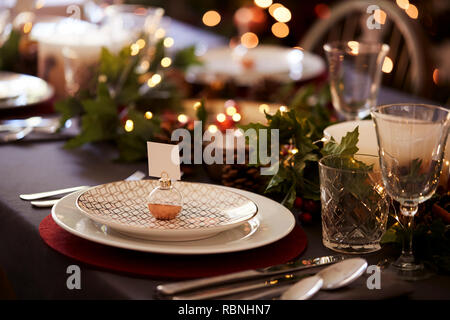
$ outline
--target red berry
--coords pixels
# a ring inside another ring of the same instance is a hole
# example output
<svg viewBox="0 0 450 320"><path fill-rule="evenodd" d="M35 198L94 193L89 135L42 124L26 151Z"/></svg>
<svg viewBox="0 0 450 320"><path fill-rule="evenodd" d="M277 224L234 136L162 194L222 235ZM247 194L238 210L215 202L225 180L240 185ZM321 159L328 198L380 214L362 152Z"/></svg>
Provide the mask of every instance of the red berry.
<svg viewBox="0 0 450 320"><path fill-rule="evenodd" d="M300 216L300 220L305 223L309 223L312 222L312 215L308 212L303 212Z"/></svg>
<svg viewBox="0 0 450 320"><path fill-rule="evenodd" d="M295 201L294 202L294 206L299 209L301 208L303 203L303 199L300 197L296 197Z"/></svg>
<svg viewBox="0 0 450 320"><path fill-rule="evenodd" d="M314 213L319 212L320 209L319 202L311 200L305 200L303 204L303 210L309 212Z"/></svg>

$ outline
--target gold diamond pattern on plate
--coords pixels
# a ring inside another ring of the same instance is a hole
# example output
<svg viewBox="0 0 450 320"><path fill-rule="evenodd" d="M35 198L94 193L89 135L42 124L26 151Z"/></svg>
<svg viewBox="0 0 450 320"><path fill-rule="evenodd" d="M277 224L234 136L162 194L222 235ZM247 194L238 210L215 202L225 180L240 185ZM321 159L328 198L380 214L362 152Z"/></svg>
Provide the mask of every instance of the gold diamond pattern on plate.
<svg viewBox="0 0 450 320"><path fill-rule="evenodd" d="M181 213L173 220L158 220L151 215L147 206L147 196L159 183L155 180L145 180L143 181L122 181L98 186L88 190L79 197L77 201L79 207L82 211L95 220L101 220L106 224L110 223L139 228L183 230L224 226L249 219L256 214L257 207L251 200L239 194L212 185L193 183L175 182L174 186L183 194L183 207Z"/></svg>

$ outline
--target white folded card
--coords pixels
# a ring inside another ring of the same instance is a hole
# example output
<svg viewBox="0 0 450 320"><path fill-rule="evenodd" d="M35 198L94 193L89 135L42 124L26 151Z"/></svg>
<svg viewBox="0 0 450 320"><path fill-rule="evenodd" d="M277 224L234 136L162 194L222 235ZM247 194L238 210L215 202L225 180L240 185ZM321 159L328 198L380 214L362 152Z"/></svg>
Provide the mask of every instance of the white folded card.
<svg viewBox="0 0 450 320"><path fill-rule="evenodd" d="M180 160L179 151L179 146L177 145L166 144L153 142L147 142L148 158L149 172L149 176L157 177L161 177L162 172L166 172L169 176L171 180L181 180Z"/></svg>

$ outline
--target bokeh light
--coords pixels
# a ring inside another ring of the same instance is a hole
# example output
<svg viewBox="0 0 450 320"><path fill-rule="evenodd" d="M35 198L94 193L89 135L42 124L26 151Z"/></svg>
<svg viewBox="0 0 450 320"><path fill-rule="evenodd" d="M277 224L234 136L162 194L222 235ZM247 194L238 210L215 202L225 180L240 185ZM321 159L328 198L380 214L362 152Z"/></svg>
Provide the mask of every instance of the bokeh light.
<svg viewBox="0 0 450 320"><path fill-rule="evenodd" d="M143 49L145 47L146 43L147 42L143 39L138 39L136 42L137 46L138 44L139 49Z"/></svg>
<svg viewBox="0 0 450 320"><path fill-rule="evenodd" d="M30 22L26 22L23 27L23 32L26 34L30 33L32 29L33 24Z"/></svg>
<svg viewBox="0 0 450 320"><path fill-rule="evenodd" d="M289 32L289 27L284 23L280 22L276 22L278 23L273 24L271 28L272 33L277 37L280 38L284 38L288 36L290 31Z"/></svg>
<svg viewBox="0 0 450 320"><path fill-rule="evenodd" d="M162 79L161 75L157 74L154 74L148 81L147 83L149 87L154 87L159 84L162 80Z"/></svg>
<svg viewBox="0 0 450 320"><path fill-rule="evenodd" d="M290 21L292 17L290 10L285 7L279 7L274 10L273 17L279 22L283 22L285 23Z"/></svg>
<svg viewBox="0 0 450 320"><path fill-rule="evenodd" d="M434 69L433 74L433 82L437 85L439 82L439 69L435 68L437 69Z"/></svg>
<svg viewBox="0 0 450 320"><path fill-rule="evenodd" d="M254 0L255 5L256 5L262 8L267 8L271 6L273 2L272 0Z"/></svg>
<svg viewBox="0 0 450 320"><path fill-rule="evenodd" d="M236 107L232 106L228 107L226 109L226 114L230 116L233 116L236 112L237 114L237 110Z"/></svg>
<svg viewBox="0 0 450 320"><path fill-rule="evenodd" d="M209 132L214 134L215 133L218 131L218 127L215 125L213 124L209 126L208 129Z"/></svg>
<svg viewBox="0 0 450 320"><path fill-rule="evenodd" d="M254 48L259 45L259 40L256 34L252 32L245 32L241 37L241 41L242 45L249 49Z"/></svg>
<svg viewBox="0 0 450 320"><path fill-rule="evenodd" d="M199 109L201 107L201 103L202 102L198 101L194 103L193 108L195 110Z"/></svg>
<svg viewBox="0 0 450 320"><path fill-rule="evenodd" d="M358 55L359 51L359 42L355 41L348 41L347 44L350 49L351 49L350 54L354 55Z"/></svg>
<svg viewBox="0 0 450 320"><path fill-rule="evenodd" d="M174 39L170 37L168 37L164 39L163 43L164 47L169 48L173 46L174 44Z"/></svg>
<svg viewBox="0 0 450 320"><path fill-rule="evenodd" d="M177 119L180 123L184 124L188 122L188 119L187 115L183 114L180 114Z"/></svg>
<svg viewBox="0 0 450 320"><path fill-rule="evenodd" d="M219 113L216 117L217 121L221 123L225 121L226 119L226 115L223 113Z"/></svg>
<svg viewBox="0 0 450 320"><path fill-rule="evenodd" d="M408 9L408 8L410 4L408 0L396 0L397 5L402 9L404 9L404 10Z"/></svg>
<svg viewBox="0 0 450 320"><path fill-rule="evenodd" d="M233 121L238 122L240 121L242 117L241 116L239 113L235 113L232 117Z"/></svg>
<svg viewBox="0 0 450 320"><path fill-rule="evenodd" d="M165 68L169 67L172 63L172 59L168 57L164 57L161 61L161 66Z"/></svg>
<svg viewBox="0 0 450 320"><path fill-rule="evenodd" d="M412 4L410 4L406 10L407 15L411 18L413 19L417 19L419 14L418 10L416 6Z"/></svg>
<svg viewBox="0 0 450 320"><path fill-rule="evenodd" d="M133 121L129 119L129 120L126 121L124 128L126 132L130 132L134 130L134 123Z"/></svg>
<svg viewBox="0 0 450 320"><path fill-rule="evenodd" d="M213 27L219 24L221 20L221 16L217 11L211 10L212 11L207 11L203 16L202 20L205 25L211 27Z"/></svg>
<svg viewBox="0 0 450 320"><path fill-rule="evenodd" d="M283 7L283 5L279 3L275 3L273 4L269 7L269 11L270 15L274 16L274 11L279 8L282 7Z"/></svg>
<svg viewBox="0 0 450 320"><path fill-rule="evenodd" d="M387 16L385 12L386 11L380 10L382 9L378 9L374 11L374 18L376 22L381 24L385 24Z"/></svg>
<svg viewBox="0 0 450 320"><path fill-rule="evenodd" d="M149 111L148 110L145 114L145 118L149 120L152 119L153 115L153 113Z"/></svg>
<svg viewBox="0 0 450 320"><path fill-rule="evenodd" d="M129 53L133 56L137 56L135 55L139 54L140 49L138 44L137 43L133 43L130 47L131 53Z"/></svg>
<svg viewBox="0 0 450 320"><path fill-rule="evenodd" d="M393 62L391 58L387 57L386 56L383 62L382 71L385 73L390 73L393 69Z"/></svg>

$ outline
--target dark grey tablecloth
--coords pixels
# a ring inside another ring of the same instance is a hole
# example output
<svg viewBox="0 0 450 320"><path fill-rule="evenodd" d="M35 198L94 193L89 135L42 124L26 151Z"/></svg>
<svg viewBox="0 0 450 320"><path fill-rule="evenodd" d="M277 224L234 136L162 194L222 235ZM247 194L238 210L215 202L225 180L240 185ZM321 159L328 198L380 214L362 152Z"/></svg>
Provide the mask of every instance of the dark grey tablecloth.
<svg viewBox="0 0 450 320"><path fill-rule="evenodd" d="M113 150L106 145L94 147L88 146L72 151L64 150L62 141L26 143L25 142L0 146L0 266L5 272L18 298L25 299L76 299L80 298L113 299L154 299L154 288L160 281L127 276L98 270L81 265L81 290L68 290L66 284L67 276L67 266L78 263L52 250L41 240L38 230L39 223L51 211L47 209L35 209L27 202L19 199L19 193L30 193L80 185L95 185L125 178L137 169L146 172L146 163L130 164L120 164L112 161L116 156ZM408 297L419 299L450 299L450 277L434 276L427 280L413 283L413 291ZM304 227L309 240L309 245L303 257L326 255L332 253L321 244L321 230L320 225ZM409 96L385 89L380 93L380 103L386 103L420 101ZM369 263L375 263L381 259L385 253L381 252L367 256ZM191 179L208 181L203 172Z"/></svg>

